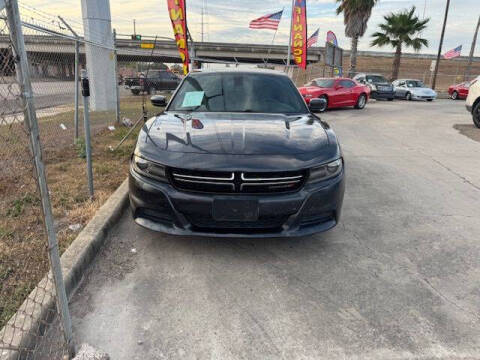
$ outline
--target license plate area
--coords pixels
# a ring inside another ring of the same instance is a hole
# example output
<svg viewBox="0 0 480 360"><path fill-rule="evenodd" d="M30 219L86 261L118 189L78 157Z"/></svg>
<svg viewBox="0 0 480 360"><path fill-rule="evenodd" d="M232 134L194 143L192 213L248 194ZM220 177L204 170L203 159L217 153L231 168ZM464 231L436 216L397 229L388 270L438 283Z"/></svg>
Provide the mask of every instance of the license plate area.
<svg viewBox="0 0 480 360"><path fill-rule="evenodd" d="M259 211L258 200L235 200L215 199L213 202L212 216L214 220L219 221L254 221L258 220Z"/></svg>

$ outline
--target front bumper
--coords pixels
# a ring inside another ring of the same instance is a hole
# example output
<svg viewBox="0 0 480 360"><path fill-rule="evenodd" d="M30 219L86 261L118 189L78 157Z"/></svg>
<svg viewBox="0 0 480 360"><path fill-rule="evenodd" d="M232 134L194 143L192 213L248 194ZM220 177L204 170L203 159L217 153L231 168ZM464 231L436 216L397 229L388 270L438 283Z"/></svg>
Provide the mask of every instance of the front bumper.
<svg viewBox="0 0 480 360"><path fill-rule="evenodd" d="M471 105L466 104L465 107L466 105L466 110L471 114L472 114L473 108Z"/></svg>
<svg viewBox="0 0 480 360"><path fill-rule="evenodd" d="M384 91L372 90L371 93L371 98L376 99L392 99L396 96L395 95L394 91L388 92Z"/></svg>
<svg viewBox="0 0 480 360"><path fill-rule="evenodd" d="M412 94L412 100L434 100L436 99L436 95L420 95Z"/></svg>
<svg viewBox="0 0 480 360"><path fill-rule="evenodd" d="M129 195L132 214L137 224L155 231L177 235L189 235L215 237L281 237L304 236L328 230L334 227L339 221L343 201L344 189L344 171L334 178L314 184L306 185L299 191L294 193L259 195L248 195L210 194L179 191L169 184L157 182L142 176L130 169L129 182ZM213 199L228 200L240 199L258 200L258 221L217 221L213 219Z"/></svg>

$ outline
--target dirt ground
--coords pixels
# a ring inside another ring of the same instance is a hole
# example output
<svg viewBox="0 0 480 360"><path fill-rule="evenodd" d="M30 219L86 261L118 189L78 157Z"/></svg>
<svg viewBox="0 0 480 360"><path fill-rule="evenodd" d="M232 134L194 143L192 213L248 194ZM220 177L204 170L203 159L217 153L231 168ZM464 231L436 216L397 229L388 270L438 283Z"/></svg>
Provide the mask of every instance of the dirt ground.
<svg viewBox="0 0 480 360"><path fill-rule="evenodd" d="M93 200L89 199L86 174L85 143L82 137L73 145L72 110L63 113L41 118L39 122L43 152L58 241L61 252L66 249L97 210L126 177L128 167L129 157L133 150L139 126L117 151L111 151L130 129L117 124L114 131L109 130L107 126L112 123L113 113L92 113L91 119L92 127L93 169L95 195ZM48 270L48 259L39 198L28 148L28 139L21 123L0 126L0 166L3 170L0 174L0 329ZM141 97L122 98L122 117L128 117L133 122L141 116ZM148 104L147 110L151 116L154 109ZM66 124L67 129L63 132L60 124ZM83 136L83 123L81 123L80 136Z"/></svg>

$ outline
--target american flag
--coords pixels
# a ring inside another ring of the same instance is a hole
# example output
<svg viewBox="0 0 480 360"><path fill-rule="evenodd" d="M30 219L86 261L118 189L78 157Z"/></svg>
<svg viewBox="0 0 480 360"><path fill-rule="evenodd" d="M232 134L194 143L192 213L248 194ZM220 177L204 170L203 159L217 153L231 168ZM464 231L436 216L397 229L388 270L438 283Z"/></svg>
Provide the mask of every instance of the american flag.
<svg viewBox="0 0 480 360"><path fill-rule="evenodd" d="M251 21L249 27L251 29L266 29L277 30L282 16L283 10L280 11L272 14L266 15Z"/></svg>
<svg viewBox="0 0 480 360"><path fill-rule="evenodd" d="M462 45L461 45L457 47L451 50L450 50L444 54L444 58L447 59L451 59L457 57L458 57L461 55Z"/></svg>
<svg viewBox="0 0 480 360"><path fill-rule="evenodd" d="M307 43L307 48L308 48L312 46L316 43L317 43L318 39L319 29L318 29L308 38Z"/></svg>

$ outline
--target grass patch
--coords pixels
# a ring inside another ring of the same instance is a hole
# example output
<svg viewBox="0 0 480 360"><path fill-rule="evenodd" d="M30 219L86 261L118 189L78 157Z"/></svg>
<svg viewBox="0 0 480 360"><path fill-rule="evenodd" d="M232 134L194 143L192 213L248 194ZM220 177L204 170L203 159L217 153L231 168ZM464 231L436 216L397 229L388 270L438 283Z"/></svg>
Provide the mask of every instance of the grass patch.
<svg viewBox="0 0 480 360"><path fill-rule="evenodd" d="M133 151L141 124L117 151L111 151L130 129L116 124L116 130L110 131L107 126L113 124L114 112L97 112L91 114L92 144L92 155L95 195L93 200L89 199L88 191L84 141L79 139L74 145L73 111L68 111L63 113L39 119L40 132L56 231L60 252L64 251L79 233L68 229L68 225L80 223L84 227L98 209L127 176L130 156ZM13 124L0 127L0 210L0 278L0 328L7 322L49 268L46 241L41 214L41 205L33 175L30 155L27 151L28 147L28 139L23 130L23 124ZM122 100L121 108L122 116L130 118L134 122L141 117L141 97L130 97ZM148 103L149 117L154 114L154 108ZM61 130L60 123L64 123L68 130ZM79 128L81 135L84 128Z"/></svg>

